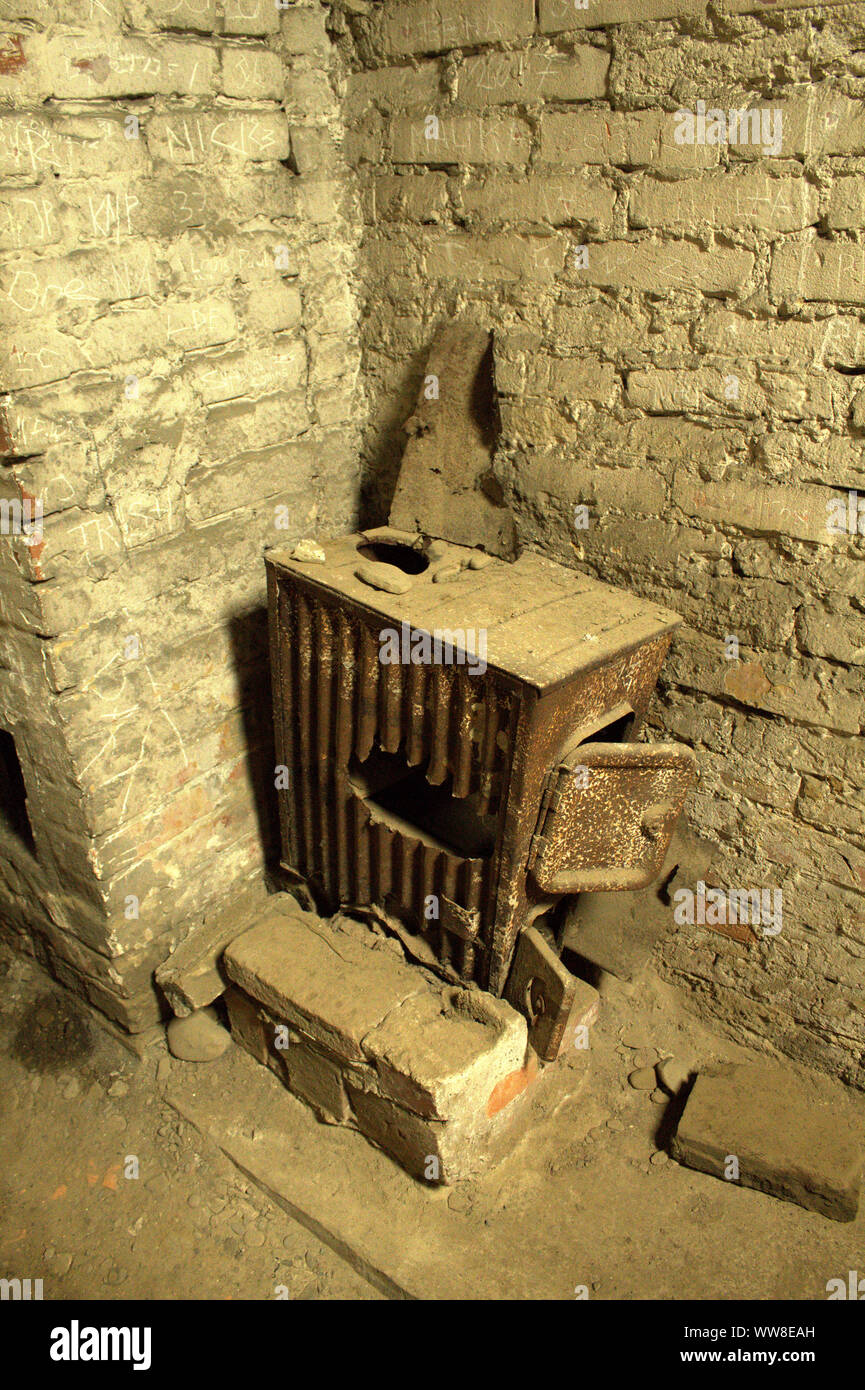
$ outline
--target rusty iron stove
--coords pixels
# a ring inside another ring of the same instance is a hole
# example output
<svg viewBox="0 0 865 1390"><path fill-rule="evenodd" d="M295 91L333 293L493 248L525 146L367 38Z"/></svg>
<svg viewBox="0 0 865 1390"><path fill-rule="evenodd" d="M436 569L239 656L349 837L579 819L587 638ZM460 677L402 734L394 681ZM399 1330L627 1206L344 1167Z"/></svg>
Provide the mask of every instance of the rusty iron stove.
<svg viewBox="0 0 865 1390"><path fill-rule="evenodd" d="M279 792L284 865L306 881L321 908L365 911L393 924L418 957L443 974L503 996L527 1016L532 1044L542 1058L553 1059L567 1040L575 982L547 938L532 926L565 895L641 888L657 878L693 773L694 755L686 746L635 741L679 615L529 552L511 561L419 534L383 528L321 542L320 552L302 560L282 551L268 554L268 572L278 760L288 768L287 786Z"/></svg>

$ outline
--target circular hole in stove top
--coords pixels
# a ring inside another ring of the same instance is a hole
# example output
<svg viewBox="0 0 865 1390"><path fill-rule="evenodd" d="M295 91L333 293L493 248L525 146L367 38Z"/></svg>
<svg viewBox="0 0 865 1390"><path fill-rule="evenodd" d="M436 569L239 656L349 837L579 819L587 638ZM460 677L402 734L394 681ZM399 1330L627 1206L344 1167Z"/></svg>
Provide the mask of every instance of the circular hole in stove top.
<svg viewBox="0 0 865 1390"><path fill-rule="evenodd" d="M378 542L365 542L357 546L358 552L364 559L392 565L407 575L416 575L425 571L429 566L429 559L420 551L411 546L397 542L376 541Z"/></svg>

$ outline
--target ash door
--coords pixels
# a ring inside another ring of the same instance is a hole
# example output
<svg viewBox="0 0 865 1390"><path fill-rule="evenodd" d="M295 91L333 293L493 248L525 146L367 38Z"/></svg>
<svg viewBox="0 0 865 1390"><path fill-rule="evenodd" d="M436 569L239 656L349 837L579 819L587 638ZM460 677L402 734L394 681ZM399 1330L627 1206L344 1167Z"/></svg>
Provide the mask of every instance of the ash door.
<svg viewBox="0 0 865 1390"><path fill-rule="evenodd" d="M685 745L584 742L569 756L550 777L532 850L532 874L542 891L555 894L638 889L647 886L659 873L696 766L694 752Z"/></svg>

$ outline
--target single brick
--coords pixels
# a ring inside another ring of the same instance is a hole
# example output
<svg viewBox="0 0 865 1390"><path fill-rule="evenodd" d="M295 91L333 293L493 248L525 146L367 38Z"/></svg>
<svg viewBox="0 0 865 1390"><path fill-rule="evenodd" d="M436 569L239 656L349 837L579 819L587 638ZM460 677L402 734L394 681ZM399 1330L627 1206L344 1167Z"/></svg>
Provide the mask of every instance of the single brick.
<svg viewBox="0 0 865 1390"><path fill-rule="evenodd" d="M807 94L769 105L770 110L780 112L780 150L772 151L784 158L807 158L811 160L828 155L851 155L865 153L865 103L849 98L838 91L818 87ZM767 151L759 144L737 145L737 152L741 157L754 159L765 157Z"/></svg>
<svg viewBox="0 0 865 1390"><path fill-rule="evenodd" d="M292 163L298 174L307 175L328 172L332 167L335 148L333 134L327 126L302 126L292 125L290 129L290 143Z"/></svg>
<svg viewBox="0 0 865 1390"><path fill-rule="evenodd" d="M744 292L755 263L755 256L749 252L715 245L708 251L688 241L662 241L653 239L634 243L616 241L589 245L584 249L587 265L576 262L569 267L573 279L595 285L651 291L696 291L738 293Z"/></svg>
<svg viewBox="0 0 865 1390"><path fill-rule="evenodd" d="M35 112L0 117L0 175L32 175L53 172L65 177L101 176L114 171L140 172L149 165L145 140L127 138L126 112L119 109L115 112L103 112L98 115L72 114L45 116Z"/></svg>
<svg viewBox="0 0 865 1390"><path fill-rule="evenodd" d="M279 32L283 12L276 7L275 0L222 0L223 27L225 34L252 36ZM196 23L200 25L203 21L199 18Z"/></svg>
<svg viewBox="0 0 865 1390"><path fill-rule="evenodd" d="M347 1073L336 1061L329 1058L318 1048L300 1038L291 1040L285 1055L288 1088L319 1113L337 1123L346 1123L350 1117L350 1108L345 1082Z"/></svg>
<svg viewBox="0 0 865 1390"><path fill-rule="evenodd" d="M256 331L277 332L299 327L302 311L300 292L295 285L279 281L251 290L246 303L245 319L249 327Z"/></svg>
<svg viewBox="0 0 865 1390"><path fill-rule="evenodd" d="M716 165L719 160L718 146L704 144L678 144L675 139L676 125L673 113L653 111L622 112L591 108L568 112L544 113L541 118L541 158L543 162L575 168L588 164L627 166L648 166L664 171L703 169Z"/></svg>
<svg viewBox="0 0 865 1390"><path fill-rule="evenodd" d="M357 1125L366 1138L393 1158L414 1177L428 1180L432 1186L451 1182L468 1175L461 1170L454 1171L452 1165L446 1163L442 1150L442 1141L446 1127L442 1122L422 1118L392 1101L348 1084L348 1095Z"/></svg>
<svg viewBox="0 0 865 1390"><path fill-rule="evenodd" d="M744 317L723 308L704 315L693 327L692 343L700 352L713 353L751 365L756 362L787 366L818 365L827 359L834 363L853 366L865 353L865 326L843 315L811 322Z"/></svg>
<svg viewBox="0 0 865 1390"><path fill-rule="evenodd" d="M606 90L606 78L610 63L610 55L606 50L585 45L575 49L573 53L563 54L542 52L506 53L493 52L467 58L458 71L459 99L464 104L477 106L511 102L530 103L549 99L572 101L604 97Z"/></svg>
<svg viewBox="0 0 865 1390"><path fill-rule="evenodd" d="M426 267L429 276L455 280L502 281L509 282L527 280L535 284L552 280L562 271L565 257L565 244L560 238L552 237L498 234L482 238L474 238L458 232L433 234L427 238Z"/></svg>
<svg viewBox="0 0 865 1390"><path fill-rule="evenodd" d="M304 392L296 391L265 396L254 402L231 403L213 408L207 414L205 424L205 439L207 455L212 459L225 459L294 440L308 428L310 420Z"/></svg>
<svg viewBox="0 0 865 1390"><path fill-rule="evenodd" d="M673 490L673 503L701 522L730 523L744 530L786 536L826 544L833 539L827 529L827 489L818 486L796 487L773 485L758 486L750 482L734 480L714 483L699 480L680 468L675 475Z"/></svg>
<svg viewBox="0 0 865 1390"><path fill-rule="evenodd" d="M271 1066L270 1041L266 1033L264 1020L260 1006L236 986L230 985L225 990L223 998L227 1009L232 1038L261 1064Z"/></svg>
<svg viewBox="0 0 865 1390"><path fill-rule="evenodd" d="M334 1059L281 1024L268 1011L236 986L229 986L224 995L233 1039L256 1059L275 1073L287 1088L312 1107L320 1117L330 1122L345 1123L350 1119L350 1109L340 1067Z"/></svg>
<svg viewBox="0 0 865 1390"><path fill-rule="evenodd" d="M753 364L746 359L737 358L729 364L736 370L703 367L693 370L663 370L654 368L630 373L628 379L628 398L631 404L646 410L666 414L688 411L718 412L755 418L764 415L777 415L783 418L833 419L834 413L832 387L824 372L768 370L761 372L759 380L753 380Z"/></svg>
<svg viewBox="0 0 865 1390"><path fill-rule="evenodd" d="M248 349L243 352L232 351L200 356L188 364L188 372L195 389L206 405L213 405L243 397L255 397L283 390L292 390L305 384L307 367L306 350L303 341L291 336L284 337L276 336L266 349Z"/></svg>
<svg viewBox="0 0 865 1390"><path fill-rule="evenodd" d="M153 156L174 163L196 165L208 160L230 162L280 161L289 157L289 128L284 114L272 111L193 111L175 110L153 116L147 123L148 148Z"/></svg>
<svg viewBox="0 0 865 1390"><path fill-rule="evenodd" d="M331 42L325 27L325 13L320 7L312 8L303 8L294 5L279 12L281 21L280 28L280 39L286 53L294 55L299 54L320 55L326 52ZM267 4L272 0L265 0Z"/></svg>
<svg viewBox="0 0 865 1390"><path fill-rule="evenodd" d="M447 178L444 173L431 172L427 174L384 175L373 179L369 190L371 220L382 221L414 221L424 223L437 223L443 221L447 206Z"/></svg>
<svg viewBox="0 0 865 1390"><path fill-rule="evenodd" d="M86 35L29 35L26 42L31 67L30 80L36 82L45 94L64 99L103 99L160 94L184 96L209 94L215 91L218 65L215 47L202 42L180 42L162 37L155 39L123 35L104 34L97 31Z"/></svg>
<svg viewBox="0 0 865 1390"><path fill-rule="evenodd" d="M465 5L464 0L404 0L400 3L383 6L373 32L374 41L382 52L390 54L430 53L456 48L521 40L532 36L535 26L534 0L487 0L482 4Z"/></svg>
<svg viewBox="0 0 865 1390"><path fill-rule="evenodd" d="M650 21L704 13L706 8L705 0L590 0L579 6L572 0L540 0L540 28L542 33L553 33L588 27L595 28L607 25L617 25L629 23L645 23Z"/></svg>
<svg viewBox="0 0 865 1390"><path fill-rule="evenodd" d="M304 441L292 442L254 451L218 465L196 465L189 472L186 483L187 511L190 518L196 522L236 510L244 510L253 502L289 496L300 507L314 481L317 446Z"/></svg>
<svg viewBox="0 0 865 1390"><path fill-rule="evenodd" d="M719 1066L699 1073L673 1140L673 1156L682 1163L722 1178L731 1170L731 1158L738 1160L738 1183L764 1191L835 1220L850 1221L856 1216L863 1159L863 1116L836 1082L816 1073L805 1074L774 1062L757 1061Z"/></svg>
<svg viewBox="0 0 865 1390"><path fill-rule="evenodd" d="M521 166L527 162L531 143L529 128L523 121L512 117L460 116L445 114L438 116L398 117L391 124L392 160L397 163L444 164L483 164Z"/></svg>
<svg viewBox="0 0 865 1390"><path fill-rule="evenodd" d="M663 228L693 234L697 226L734 230L748 228L769 233L800 230L816 222L819 199L817 189L803 179L773 178L764 173L749 171L741 174L722 173L695 180L683 180L674 183L647 180L637 186L631 196L629 218L631 225L640 228Z"/></svg>
<svg viewBox="0 0 865 1390"><path fill-rule="evenodd" d="M794 298L808 301L865 304L865 245L848 242L830 242L816 240L809 242L796 242L783 245L774 254L770 276L770 291L775 300Z"/></svg>
<svg viewBox="0 0 865 1390"><path fill-rule="evenodd" d="M156 970L156 981L165 994L175 1014L180 1018L210 1004L224 992L227 982L221 963L222 953L231 940L247 929L254 912L261 907L263 888L254 887L230 908L212 915L203 921L197 921L187 937Z"/></svg>
<svg viewBox="0 0 865 1390"><path fill-rule="evenodd" d="M861 177L844 177L837 179L830 190L826 216L828 227L833 230L857 230L865 228L865 185Z"/></svg>
<svg viewBox="0 0 865 1390"><path fill-rule="evenodd" d="M227 96L250 100L282 97L285 84L285 74L279 54L265 48L229 46L222 50L222 70L221 89Z"/></svg>
<svg viewBox="0 0 865 1390"><path fill-rule="evenodd" d="M588 224L597 232L610 231L616 196L614 189L592 170L588 175L532 174L525 178L493 174L460 183L457 193L465 212L474 214L488 222L544 224L555 227Z"/></svg>
<svg viewBox="0 0 865 1390"><path fill-rule="evenodd" d="M368 116L370 107L374 104L378 108L399 113L415 109L431 113L441 97L439 60L433 60L416 67L379 68L371 71L362 70L348 75L344 111L349 121Z"/></svg>

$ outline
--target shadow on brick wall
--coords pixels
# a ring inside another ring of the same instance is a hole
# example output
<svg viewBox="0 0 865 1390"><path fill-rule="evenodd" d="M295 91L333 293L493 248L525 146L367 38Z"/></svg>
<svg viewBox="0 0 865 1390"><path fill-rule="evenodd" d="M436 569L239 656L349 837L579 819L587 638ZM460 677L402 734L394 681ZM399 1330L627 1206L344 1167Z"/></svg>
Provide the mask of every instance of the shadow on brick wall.
<svg viewBox="0 0 865 1390"><path fill-rule="evenodd" d="M241 715L246 747L247 768L264 856L269 867L279 860L279 824L277 794L275 786L275 753L272 692L268 640L268 615L266 605L234 616L229 621L233 660L241 707Z"/></svg>

